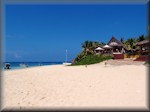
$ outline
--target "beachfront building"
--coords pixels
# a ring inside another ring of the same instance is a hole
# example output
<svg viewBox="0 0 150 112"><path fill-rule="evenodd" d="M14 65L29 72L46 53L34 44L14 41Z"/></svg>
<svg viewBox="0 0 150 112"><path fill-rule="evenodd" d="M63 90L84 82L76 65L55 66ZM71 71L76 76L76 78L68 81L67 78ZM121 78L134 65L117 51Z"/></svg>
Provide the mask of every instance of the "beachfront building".
<svg viewBox="0 0 150 112"><path fill-rule="evenodd" d="M114 37L112 35L112 37L108 43L109 46L112 47L112 52L114 59L124 59L124 54L127 50L128 51L127 47L121 42Z"/></svg>
<svg viewBox="0 0 150 112"><path fill-rule="evenodd" d="M112 47L113 54L114 53L119 53L123 54L128 50L126 46L121 42L114 37L112 37L108 43L108 45Z"/></svg>
<svg viewBox="0 0 150 112"><path fill-rule="evenodd" d="M124 59L124 52L125 54L128 50L126 46L121 42L114 37L112 37L108 43L108 44L102 47L98 46L95 50L95 54L98 54L111 55L115 58L113 59Z"/></svg>
<svg viewBox="0 0 150 112"><path fill-rule="evenodd" d="M103 46L98 46L95 50L95 54L123 54L127 51L127 47L121 42L114 37L112 37L108 43L107 45L106 43L106 45L102 47Z"/></svg>
<svg viewBox="0 0 150 112"><path fill-rule="evenodd" d="M148 54L150 51L150 45L149 47L150 43L150 40L144 40L140 42L138 42L136 43L137 51L139 54Z"/></svg>
<svg viewBox="0 0 150 112"><path fill-rule="evenodd" d="M133 61L150 61L150 54L149 56L150 52L150 50L149 43L150 45L150 40L144 40L140 42L137 42L136 45L136 53L141 55Z"/></svg>

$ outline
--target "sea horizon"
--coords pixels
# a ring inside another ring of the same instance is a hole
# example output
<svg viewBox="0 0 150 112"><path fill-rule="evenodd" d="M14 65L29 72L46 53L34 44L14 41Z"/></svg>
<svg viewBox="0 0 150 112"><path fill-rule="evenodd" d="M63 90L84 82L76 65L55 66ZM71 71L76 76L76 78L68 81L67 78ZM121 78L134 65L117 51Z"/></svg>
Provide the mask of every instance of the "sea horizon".
<svg viewBox="0 0 150 112"><path fill-rule="evenodd" d="M8 63L10 64L10 69L18 69L27 68L41 66L54 65L60 65L64 63L62 61L60 62L61 61L57 62L53 62L55 61L51 62L40 62L42 61L38 62L40 61L36 62L12 62L6 61L8 62L3 62L2 69L5 70L4 67L5 69L5 64ZM22 67L22 63L23 65L27 65L27 67L23 66Z"/></svg>
<svg viewBox="0 0 150 112"><path fill-rule="evenodd" d="M65 62L63 61L5 61L2 63L10 63L8 62L13 63L22 63L20 62L24 63L28 62L32 63L37 62L46 62L44 63L51 62Z"/></svg>

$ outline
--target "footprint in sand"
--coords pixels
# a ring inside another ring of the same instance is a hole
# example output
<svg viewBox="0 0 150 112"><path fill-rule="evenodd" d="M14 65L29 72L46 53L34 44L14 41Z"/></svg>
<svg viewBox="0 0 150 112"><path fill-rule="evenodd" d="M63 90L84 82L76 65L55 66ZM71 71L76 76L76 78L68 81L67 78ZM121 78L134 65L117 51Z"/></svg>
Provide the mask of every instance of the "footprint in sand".
<svg viewBox="0 0 150 112"><path fill-rule="evenodd" d="M24 100L24 98L21 99Z"/></svg>
<svg viewBox="0 0 150 112"><path fill-rule="evenodd" d="M61 102L64 102L64 100L61 100Z"/></svg>
<svg viewBox="0 0 150 112"><path fill-rule="evenodd" d="M26 96L30 95L29 94L29 92L27 92Z"/></svg>
<svg viewBox="0 0 150 112"><path fill-rule="evenodd" d="M42 100L46 98L47 97L43 97L39 100Z"/></svg>
<svg viewBox="0 0 150 112"><path fill-rule="evenodd" d="M29 94L29 92L28 92L25 97L22 98L23 101Z"/></svg>
<svg viewBox="0 0 150 112"><path fill-rule="evenodd" d="M29 92L29 90L27 93L28 96Z"/></svg>

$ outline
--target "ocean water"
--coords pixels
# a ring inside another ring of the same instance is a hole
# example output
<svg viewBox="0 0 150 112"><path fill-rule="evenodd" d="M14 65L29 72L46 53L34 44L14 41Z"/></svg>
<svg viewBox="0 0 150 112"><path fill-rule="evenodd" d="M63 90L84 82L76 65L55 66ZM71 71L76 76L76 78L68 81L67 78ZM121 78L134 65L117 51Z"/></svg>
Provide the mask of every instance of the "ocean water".
<svg viewBox="0 0 150 112"><path fill-rule="evenodd" d="M51 65L55 65L62 64L62 62L6 62L2 64L2 70L6 70L3 68L5 67L5 63L10 63L10 69L20 69L25 68L27 67L20 66L20 64L26 64L28 67L27 68L33 67L42 66Z"/></svg>

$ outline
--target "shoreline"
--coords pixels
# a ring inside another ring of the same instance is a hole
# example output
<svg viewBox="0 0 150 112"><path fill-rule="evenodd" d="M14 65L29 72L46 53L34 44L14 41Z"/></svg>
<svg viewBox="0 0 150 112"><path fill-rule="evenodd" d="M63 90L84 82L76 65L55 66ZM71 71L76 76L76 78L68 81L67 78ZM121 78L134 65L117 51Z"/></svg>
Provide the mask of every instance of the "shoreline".
<svg viewBox="0 0 150 112"><path fill-rule="evenodd" d="M119 61L117 62L122 61L124 61L125 62L130 60L125 60L119 59L121 60L108 60L101 62L93 64L91 64L87 65L88 66L97 65L104 65L105 66L105 62L108 62L107 65L106 66L124 66L128 65L127 66L133 65L137 65L137 66L141 65L148 66L148 65L144 63L146 62L142 61L133 61L132 59L133 63L129 64L123 64L120 65L118 64L119 65L115 64L108 63L111 61ZM53 64L51 65L44 65L38 66L40 65L36 66L31 66L22 68L10 69L6 70L8 69L2 69L2 71L6 71L19 70L31 68L34 68L46 66L54 66L59 65L71 67L82 66L86 66L86 65L70 65L57 64ZM135 64L135 63L139 63L140 64Z"/></svg>
<svg viewBox="0 0 150 112"><path fill-rule="evenodd" d="M40 66L28 67L24 68L10 69L6 70L8 69L2 69L2 72L9 71L19 71L17 70L21 71L19 70L25 70L37 68L47 67L52 66L50 67L60 66L64 66L65 68L65 66L66 65L60 64L58 65L48 65ZM150 66L145 64L141 65L136 65L132 64L132 65L131 64L127 65L114 65L108 64L105 66L105 64L103 64L103 67L117 67L120 66L120 67L122 66L145 66L147 67ZM87 65L75 65L73 66L66 66L66 67L84 67L87 68L85 66ZM93 65L98 65L101 63L95 63L97 64L92 64L86 66L89 67Z"/></svg>
<svg viewBox="0 0 150 112"><path fill-rule="evenodd" d="M16 68L12 68L14 69L10 68L12 69L2 69L2 71L7 71L18 70L27 69L39 67L48 66L52 66L54 65L42 65L40 66L34 66L26 67L20 68L22 67L18 68L20 67ZM61 64L55 64L54 66L57 65L63 65Z"/></svg>

